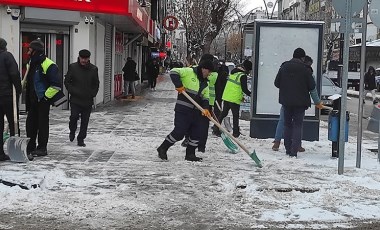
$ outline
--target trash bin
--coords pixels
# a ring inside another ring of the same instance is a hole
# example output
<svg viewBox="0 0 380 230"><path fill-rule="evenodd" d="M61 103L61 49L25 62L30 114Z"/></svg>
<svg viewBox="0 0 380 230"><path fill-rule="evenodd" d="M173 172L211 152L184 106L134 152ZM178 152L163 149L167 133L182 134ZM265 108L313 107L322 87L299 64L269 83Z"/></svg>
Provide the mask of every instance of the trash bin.
<svg viewBox="0 0 380 230"><path fill-rule="evenodd" d="M377 133L379 132L379 127L380 109L380 105L375 105L377 106L374 106L368 123L367 130L372 132Z"/></svg>
<svg viewBox="0 0 380 230"><path fill-rule="evenodd" d="M339 141L338 140L339 134L339 117L340 115L338 110L334 110L330 112L328 122L328 140L335 142ZM348 125L349 119L349 113L347 110L346 114L346 118L345 135L345 142L348 142L348 138L349 124Z"/></svg>

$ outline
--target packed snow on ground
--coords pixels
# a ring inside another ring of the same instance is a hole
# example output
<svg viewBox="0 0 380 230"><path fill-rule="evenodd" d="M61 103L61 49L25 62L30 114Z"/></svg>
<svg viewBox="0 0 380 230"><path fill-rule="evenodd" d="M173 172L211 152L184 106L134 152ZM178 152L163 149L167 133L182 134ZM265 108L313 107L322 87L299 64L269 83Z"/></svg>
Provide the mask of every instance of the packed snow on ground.
<svg viewBox="0 0 380 230"><path fill-rule="evenodd" d="M196 153L204 158L203 163L184 162L185 149L178 143L168 151L169 162L160 161L155 150L173 128L174 108L176 94L171 83L165 80L157 86L157 91L150 92L137 102L119 102L114 106L92 112L86 148L81 148L68 141L68 111L53 110L51 116L51 130L49 146L49 155L26 164L0 163L0 179L28 185L39 184L37 189L24 190L18 187L10 187L0 184L1 212L14 213L21 215L36 215L44 218L52 217L90 226L94 229L131 228L160 228L185 229L223 227L229 229L245 227L250 228L262 227L313 228L350 227L357 222L380 220L380 176L377 155L366 150L365 146L376 146L376 140L364 140L361 168L356 168L356 137L350 137L345 149L344 174L338 176L338 159L331 159L331 142L327 140L327 123L321 122L320 141L312 142L303 141L304 153L300 153L297 159L287 157L282 144L279 152L271 151L272 139L254 139L249 137L249 122L241 120L241 128L244 135L238 138L251 152L255 149L264 167L259 169L243 150L236 154L229 153L221 139L210 135L206 153Z"/></svg>

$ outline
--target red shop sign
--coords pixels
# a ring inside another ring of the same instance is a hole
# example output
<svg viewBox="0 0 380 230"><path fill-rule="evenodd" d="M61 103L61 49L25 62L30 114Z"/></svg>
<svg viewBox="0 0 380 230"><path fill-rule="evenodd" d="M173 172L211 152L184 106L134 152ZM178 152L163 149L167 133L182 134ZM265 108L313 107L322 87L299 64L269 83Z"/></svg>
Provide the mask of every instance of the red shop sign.
<svg viewBox="0 0 380 230"><path fill-rule="evenodd" d="M57 9L66 10L78 11L100 13L105 13L112 14L125 15L129 14L128 10L129 0L31 0L1 0L1 5L8 5L25 6L43 8Z"/></svg>

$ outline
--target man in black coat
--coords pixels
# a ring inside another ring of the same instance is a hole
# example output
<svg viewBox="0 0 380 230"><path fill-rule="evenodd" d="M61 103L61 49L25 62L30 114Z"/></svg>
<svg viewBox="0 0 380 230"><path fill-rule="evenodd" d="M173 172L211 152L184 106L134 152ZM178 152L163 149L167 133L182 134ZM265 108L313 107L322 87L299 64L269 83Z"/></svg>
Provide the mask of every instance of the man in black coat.
<svg viewBox="0 0 380 230"><path fill-rule="evenodd" d="M137 64L136 63L131 57L128 57L126 62L122 70L124 73L123 72L124 88L124 95L125 97L128 96L129 88L131 88L132 96L132 98L135 98L135 88L134 81L136 81L137 74L136 69Z"/></svg>
<svg viewBox="0 0 380 230"><path fill-rule="evenodd" d="M91 111L93 103L93 98L98 94L99 85L98 68L94 65L90 63L90 51L83 49L79 53L78 61L69 65L68 71L65 78L64 83L67 89L70 94L70 99L71 113L69 125L70 131L69 138L71 142L75 139L75 134L77 127L77 121L81 118L80 132L77 137L77 142L78 146L84 147L87 145L83 142L87 135L87 129Z"/></svg>
<svg viewBox="0 0 380 230"><path fill-rule="evenodd" d="M3 133L4 127L4 115L6 116L9 124L10 131L10 135L14 136L17 131L14 126L13 103L13 86L15 87L17 99L21 92L21 82L20 73L16 62L12 54L8 52L6 47L8 43L2 38L0 38L0 128ZM0 161L9 160L9 157L5 154L3 146L4 147L3 138L0 151Z"/></svg>
<svg viewBox="0 0 380 230"><path fill-rule="evenodd" d="M306 109L311 106L310 93L316 86L314 78L313 78L311 69L304 63L305 55L306 57L305 51L301 48L296 48L293 54L293 59L282 64L279 70L274 83L277 88L279 88L279 103L283 105L284 111L284 143L286 151L286 154L292 157L297 157L297 153L301 145L303 121Z"/></svg>

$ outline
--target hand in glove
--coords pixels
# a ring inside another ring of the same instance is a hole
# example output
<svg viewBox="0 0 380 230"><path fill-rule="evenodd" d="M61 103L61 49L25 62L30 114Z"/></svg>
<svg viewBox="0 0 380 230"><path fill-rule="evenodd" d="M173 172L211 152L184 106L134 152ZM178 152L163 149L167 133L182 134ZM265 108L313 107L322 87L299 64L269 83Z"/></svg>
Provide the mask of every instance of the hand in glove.
<svg viewBox="0 0 380 230"><path fill-rule="evenodd" d="M211 116L210 111L207 109L203 109L202 114L202 115L207 117L210 118Z"/></svg>
<svg viewBox="0 0 380 230"><path fill-rule="evenodd" d="M319 103L315 105L316 107L316 108L320 109L320 110L324 108L324 106L322 102Z"/></svg>
<svg viewBox="0 0 380 230"><path fill-rule="evenodd" d="M182 86L175 89L179 92L178 93L182 94L181 93L185 91L185 88Z"/></svg>

